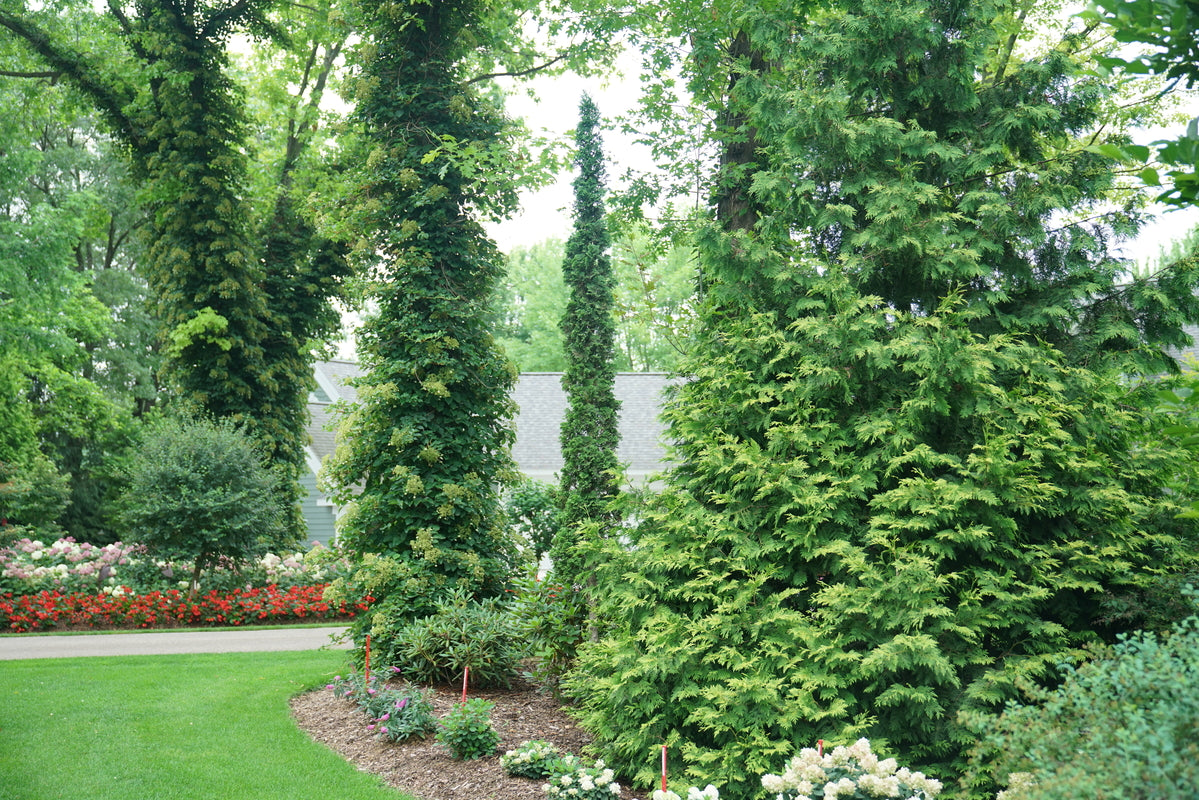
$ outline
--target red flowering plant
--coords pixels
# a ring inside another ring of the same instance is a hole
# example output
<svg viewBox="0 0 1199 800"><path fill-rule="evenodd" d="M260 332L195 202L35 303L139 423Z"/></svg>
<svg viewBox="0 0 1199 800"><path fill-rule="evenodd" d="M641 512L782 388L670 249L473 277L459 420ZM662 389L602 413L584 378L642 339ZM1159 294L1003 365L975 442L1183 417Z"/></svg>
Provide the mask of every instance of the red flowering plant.
<svg viewBox="0 0 1199 800"><path fill-rule="evenodd" d="M136 594L124 587L109 588L97 594L65 593L49 590L29 595L0 594L0 630L24 632L63 628L148 628L194 626L234 626L305 621L338 621L350 619L368 608L369 598L356 602L327 603L323 597L324 585L283 588L272 586L223 592L213 590L189 600L185 593L175 589Z"/></svg>

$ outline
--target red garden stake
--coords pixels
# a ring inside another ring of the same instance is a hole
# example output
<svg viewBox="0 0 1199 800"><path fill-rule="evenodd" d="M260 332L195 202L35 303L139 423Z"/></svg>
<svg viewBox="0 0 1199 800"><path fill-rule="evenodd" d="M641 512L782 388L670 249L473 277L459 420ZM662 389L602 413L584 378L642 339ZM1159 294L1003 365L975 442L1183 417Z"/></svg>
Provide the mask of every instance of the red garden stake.
<svg viewBox="0 0 1199 800"><path fill-rule="evenodd" d="M667 790L667 745L661 745L661 789L664 794Z"/></svg>
<svg viewBox="0 0 1199 800"><path fill-rule="evenodd" d="M461 703L464 705L466 701L468 681L469 671L469 667L468 665L464 667L463 685L462 698Z"/></svg>
<svg viewBox="0 0 1199 800"><path fill-rule="evenodd" d="M370 634L367 634L365 640L365 666L364 670L365 674L365 685L369 687L370 675L370 650L371 638Z"/></svg>
<svg viewBox="0 0 1199 800"><path fill-rule="evenodd" d="M821 739L817 741L818 747L818 756L821 757L823 756L823 740Z"/></svg>

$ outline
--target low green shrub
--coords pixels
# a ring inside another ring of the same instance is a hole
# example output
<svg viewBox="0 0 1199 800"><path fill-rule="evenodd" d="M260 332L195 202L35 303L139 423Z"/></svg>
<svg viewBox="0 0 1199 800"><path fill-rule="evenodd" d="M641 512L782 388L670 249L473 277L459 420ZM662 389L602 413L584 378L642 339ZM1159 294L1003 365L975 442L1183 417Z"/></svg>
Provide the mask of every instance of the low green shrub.
<svg viewBox="0 0 1199 800"><path fill-rule="evenodd" d="M500 764L509 775L538 780L557 777L577 770L582 764L577 757L569 753L563 754L551 743L541 740L534 740L526 742L500 756Z"/></svg>
<svg viewBox="0 0 1199 800"><path fill-rule="evenodd" d="M454 589L438 602L432 615L412 621L377 620L373 630L373 639L379 649L381 660L392 665L405 679L424 684L460 682L465 668L469 667L471 685L482 687L509 686L518 672L520 652L511 616L498 600L473 601L465 590Z"/></svg>
<svg viewBox="0 0 1199 800"><path fill-rule="evenodd" d="M560 680L574 663L578 646L583 641L589 609L581 593L556 581L551 572L539 581L534 574L516 582L516 599L511 609L516 630L524 644L526 655L532 658L532 668L529 677L558 696Z"/></svg>
<svg viewBox="0 0 1199 800"><path fill-rule="evenodd" d="M442 721L440 730L437 734L437 741L446 746L454 758L460 760L472 760L492 755L495 751L500 739L490 720L490 713L495 703L478 698L472 698L451 710Z"/></svg>
<svg viewBox="0 0 1199 800"><path fill-rule="evenodd" d="M971 722L982 738L972 755L966 783L982 793L1007 784L1004 800L1060 800L1118 798L1122 800L1167 800L1195 796L1199 780L1199 618L1192 617L1175 624L1167 635L1143 632L1126 637L1077 668L1066 668L1066 679L1054 690L1033 690L1029 702L1009 705L998 719L976 717Z"/></svg>
<svg viewBox="0 0 1199 800"><path fill-rule="evenodd" d="M539 562L549 550L560 526L556 494L558 490L555 485L531 479L525 479L508 490L503 497L503 505L509 529L525 542L527 547L532 553L534 562Z"/></svg>

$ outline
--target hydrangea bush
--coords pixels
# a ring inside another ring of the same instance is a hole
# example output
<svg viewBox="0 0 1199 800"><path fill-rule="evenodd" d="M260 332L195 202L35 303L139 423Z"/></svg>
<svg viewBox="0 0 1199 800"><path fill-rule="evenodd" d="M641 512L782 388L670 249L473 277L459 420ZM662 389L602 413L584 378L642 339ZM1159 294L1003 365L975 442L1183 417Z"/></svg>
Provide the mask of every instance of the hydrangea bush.
<svg viewBox="0 0 1199 800"><path fill-rule="evenodd" d="M927 777L922 773L900 768L894 758L880 759L872 752L869 741L863 738L849 747L839 746L826 754L807 747L789 761L782 775L767 774L761 778L763 787L781 800L867 800L871 798L902 798L906 800L929 800L940 793L942 786L939 781Z"/></svg>
<svg viewBox="0 0 1199 800"><path fill-rule="evenodd" d="M150 558L142 545L119 542L101 546L77 542L71 537L65 537L48 545L39 540L24 538L0 549L0 591L23 596L48 591L67 593L103 591L110 594L118 586L137 593L161 590L185 588L193 565L183 562L170 563ZM278 555L270 553L249 564L224 563L205 577L204 589L227 590L275 585L286 588L312 586L329 582L346 571L346 562L336 551L316 545L309 552Z"/></svg>
<svg viewBox="0 0 1199 800"><path fill-rule="evenodd" d="M612 800L621 796L621 787L615 781L615 776L612 770L607 768L604 761L598 759L592 767L580 766L564 774L553 777L546 786L547 796L552 800Z"/></svg>
<svg viewBox="0 0 1199 800"><path fill-rule="evenodd" d="M583 765L577 757L569 753L564 754L551 743L541 740L534 740L526 742L500 756L500 765L509 775L533 779L550 779L576 770Z"/></svg>

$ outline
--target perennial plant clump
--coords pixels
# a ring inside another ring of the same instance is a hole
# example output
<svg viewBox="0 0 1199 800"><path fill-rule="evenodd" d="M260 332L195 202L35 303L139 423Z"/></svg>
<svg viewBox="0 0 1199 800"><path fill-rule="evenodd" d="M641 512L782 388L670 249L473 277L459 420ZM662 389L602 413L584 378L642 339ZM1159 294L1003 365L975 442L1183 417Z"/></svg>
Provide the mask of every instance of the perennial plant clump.
<svg viewBox="0 0 1199 800"><path fill-rule="evenodd" d="M579 759L571 753L562 754L552 743L542 740L525 741L518 747L500 756L500 764L509 775L533 779L551 779L577 770L582 765Z"/></svg>
<svg viewBox="0 0 1199 800"><path fill-rule="evenodd" d="M443 719L436 740L448 748L454 758L460 760L471 760L489 756L494 753L501 737L491 724L490 715L495 703L479 698L472 698L452 709Z"/></svg>
<svg viewBox="0 0 1199 800"><path fill-rule="evenodd" d="M872 752L869 740L862 738L849 747L839 746L827 754L807 747L789 761L782 775L768 774L761 777L762 786L779 800L863 800L880 797L895 797L910 800L929 800L940 793L942 786L939 781L927 777L922 773L900 768L894 758L880 759Z"/></svg>

